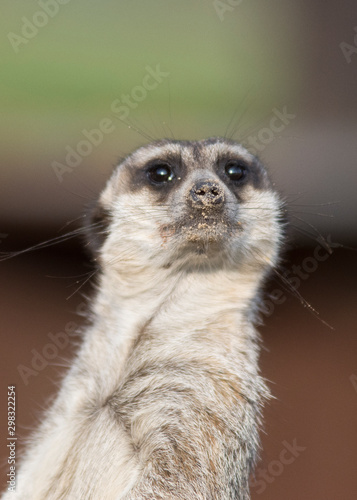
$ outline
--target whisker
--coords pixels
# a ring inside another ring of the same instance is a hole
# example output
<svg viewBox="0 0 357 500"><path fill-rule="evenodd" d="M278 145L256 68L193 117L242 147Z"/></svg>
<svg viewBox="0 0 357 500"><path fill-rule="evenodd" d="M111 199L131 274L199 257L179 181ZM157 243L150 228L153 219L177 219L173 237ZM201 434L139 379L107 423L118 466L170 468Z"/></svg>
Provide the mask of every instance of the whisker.
<svg viewBox="0 0 357 500"><path fill-rule="evenodd" d="M292 206L298 206L305 207L303 206L310 207L320 207L333 206L340 205L340 202L336 202L330 202L315 204L307 203L301 204L297 204L289 202L289 205Z"/></svg>
<svg viewBox="0 0 357 500"><path fill-rule="evenodd" d="M330 329L334 331L334 327L332 326L320 317L319 313L301 294L296 288L291 285L291 284L277 269L273 268L273 272L278 276L286 287L286 290L297 297L302 305L308 309L317 319Z"/></svg>
<svg viewBox="0 0 357 500"><path fill-rule="evenodd" d="M321 318L319 313L302 295L289 281L280 271L273 266L271 261L255 248L255 253L259 255L262 260L266 261L270 265L271 269L281 281L285 290L291 295L296 297L304 307L306 307L309 311L311 313L322 323L330 329L334 331L334 327L327 322Z"/></svg>
<svg viewBox="0 0 357 500"><path fill-rule="evenodd" d="M32 251L48 248L48 247L65 242L80 235L85 233L88 229L83 227L84 228L78 228L63 235L56 237L50 239L43 242L38 243L27 248L21 250L10 252L0 252L0 262L13 258ZM87 227L91 228L100 227L101 223L95 223Z"/></svg>
<svg viewBox="0 0 357 500"><path fill-rule="evenodd" d="M88 278L85 279L75 291L66 298L66 300L69 300L85 286L100 270L99 268L97 269L96 269L91 273L89 274Z"/></svg>
<svg viewBox="0 0 357 500"><path fill-rule="evenodd" d="M301 222L309 226L319 237L329 251L331 254L332 252L332 251L326 239L318 230L313 224L309 222L304 220L297 216L292 216Z"/></svg>
<svg viewBox="0 0 357 500"><path fill-rule="evenodd" d="M168 128L171 134L172 139L175 140L175 136L172 130L172 117L171 98L171 91L170 80L168 77L167 82L168 89L169 107L169 124Z"/></svg>
<svg viewBox="0 0 357 500"><path fill-rule="evenodd" d="M232 139L236 133L238 128L244 117L249 108L249 103L247 102L248 98L252 91L255 85L252 85L243 97L240 103L236 108L229 122L224 134L224 138ZM244 106L239 116L237 121L236 118L238 111L242 106ZM230 128L232 130L230 133Z"/></svg>
<svg viewBox="0 0 357 500"><path fill-rule="evenodd" d="M132 120L132 118L130 122L128 119L124 120L120 120L115 114L112 114L113 118L126 125L128 128L133 130L142 137L150 142L156 141L155 140L155 138L151 136L144 131L140 129L133 124Z"/></svg>

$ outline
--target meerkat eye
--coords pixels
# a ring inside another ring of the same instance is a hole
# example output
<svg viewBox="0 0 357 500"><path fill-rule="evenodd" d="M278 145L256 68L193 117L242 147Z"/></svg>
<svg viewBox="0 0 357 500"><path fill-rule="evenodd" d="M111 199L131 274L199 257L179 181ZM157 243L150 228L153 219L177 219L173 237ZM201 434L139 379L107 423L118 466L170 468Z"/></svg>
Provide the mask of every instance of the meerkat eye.
<svg viewBox="0 0 357 500"><path fill-rule="evenodd" d="M165 164L156 164L158 165L151 166L147 172L149 180L153 183L155 184L159 184L169 182L173 180L174 178L174 174L172 170L169 165Z"/></svg>
<svg viewBox="0 0 357 500"><path fill-rule="evenodd" d="M226 165L225 166L225 171L227 176L233 181L237 181L241 180L245 177L246 173L246 168L238 162L236 161L228 161Z"/></svg>

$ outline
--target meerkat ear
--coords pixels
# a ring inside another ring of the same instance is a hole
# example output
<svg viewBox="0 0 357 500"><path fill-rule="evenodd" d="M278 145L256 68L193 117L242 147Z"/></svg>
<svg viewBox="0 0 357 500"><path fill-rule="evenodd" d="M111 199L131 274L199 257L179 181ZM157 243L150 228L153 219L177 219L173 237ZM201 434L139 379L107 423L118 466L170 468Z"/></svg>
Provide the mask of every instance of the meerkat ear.
<svg viewBox="0 0 357 500"><path fill-rule="evenodd" d="M100 201L96 201L89 208L85 220L86 220L85 227L86 248L90 251L94 258L96 260L100 250L104 243L109 231L109 227L111 220L111 214L109 210L104 207Z"/></svg>

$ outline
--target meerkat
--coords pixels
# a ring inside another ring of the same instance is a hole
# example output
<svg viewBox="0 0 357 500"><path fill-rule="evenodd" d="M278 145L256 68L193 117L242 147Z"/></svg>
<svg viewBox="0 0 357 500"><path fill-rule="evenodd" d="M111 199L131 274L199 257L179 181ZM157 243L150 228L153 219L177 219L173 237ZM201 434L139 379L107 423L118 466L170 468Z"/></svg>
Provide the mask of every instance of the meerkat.
<svg viewBox="0 0 357 500"><path fill-rule="evenodd" d="M100 270L95 298L91 307L92 317L83 342L54 402L26 452L18 473L16 493L5 493L2 500L152 500L249 500L249 480L258 454L262 406L269 392L258 370L259 339L256 330L262 286L269 272L277 265L283 232L282 203L259 160L238 143L220 137L198 141L163 140L141 147L125 159L113 172L93 212L89 235Z"/></svg>

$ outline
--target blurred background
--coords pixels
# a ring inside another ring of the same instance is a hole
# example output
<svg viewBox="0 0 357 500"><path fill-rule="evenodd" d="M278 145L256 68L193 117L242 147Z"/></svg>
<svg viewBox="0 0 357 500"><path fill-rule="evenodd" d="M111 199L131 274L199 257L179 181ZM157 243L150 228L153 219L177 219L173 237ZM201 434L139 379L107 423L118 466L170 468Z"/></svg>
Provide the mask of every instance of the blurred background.
<svg viewBox="0 0 357 500"><path fill-rule="evenodd" d="M0 95L1 112L0 225L0 253L21 250L78 229L86 206L96 197L118 160L139 146L157 138L196 139L212 136L229 136L241 142L263 159L287 204L291 229L282 267L299 292L292 295L278 277L268 284L262 333L264 348L261 360L262 371L276 398L267 408L262 458L252 485L252 499L328 500L357 498L357 408L356 267L357 227L356 221L357 153L357 9L355 1L292 0L261 2L254 0L150 0L102 0L20 0L2 3L0 25L2 29ZM86 275L93 269L78 237L0 262L1 326L1 485L6 486L7 458L6 394L8 385L16 384L18 449L39 418L79 340L70 334L68 345L53 348L53 336L83 322L76 313L93 289ZM303 306L298 293L314 308ZM284 449L293 459L286 463Z"/></svg>

